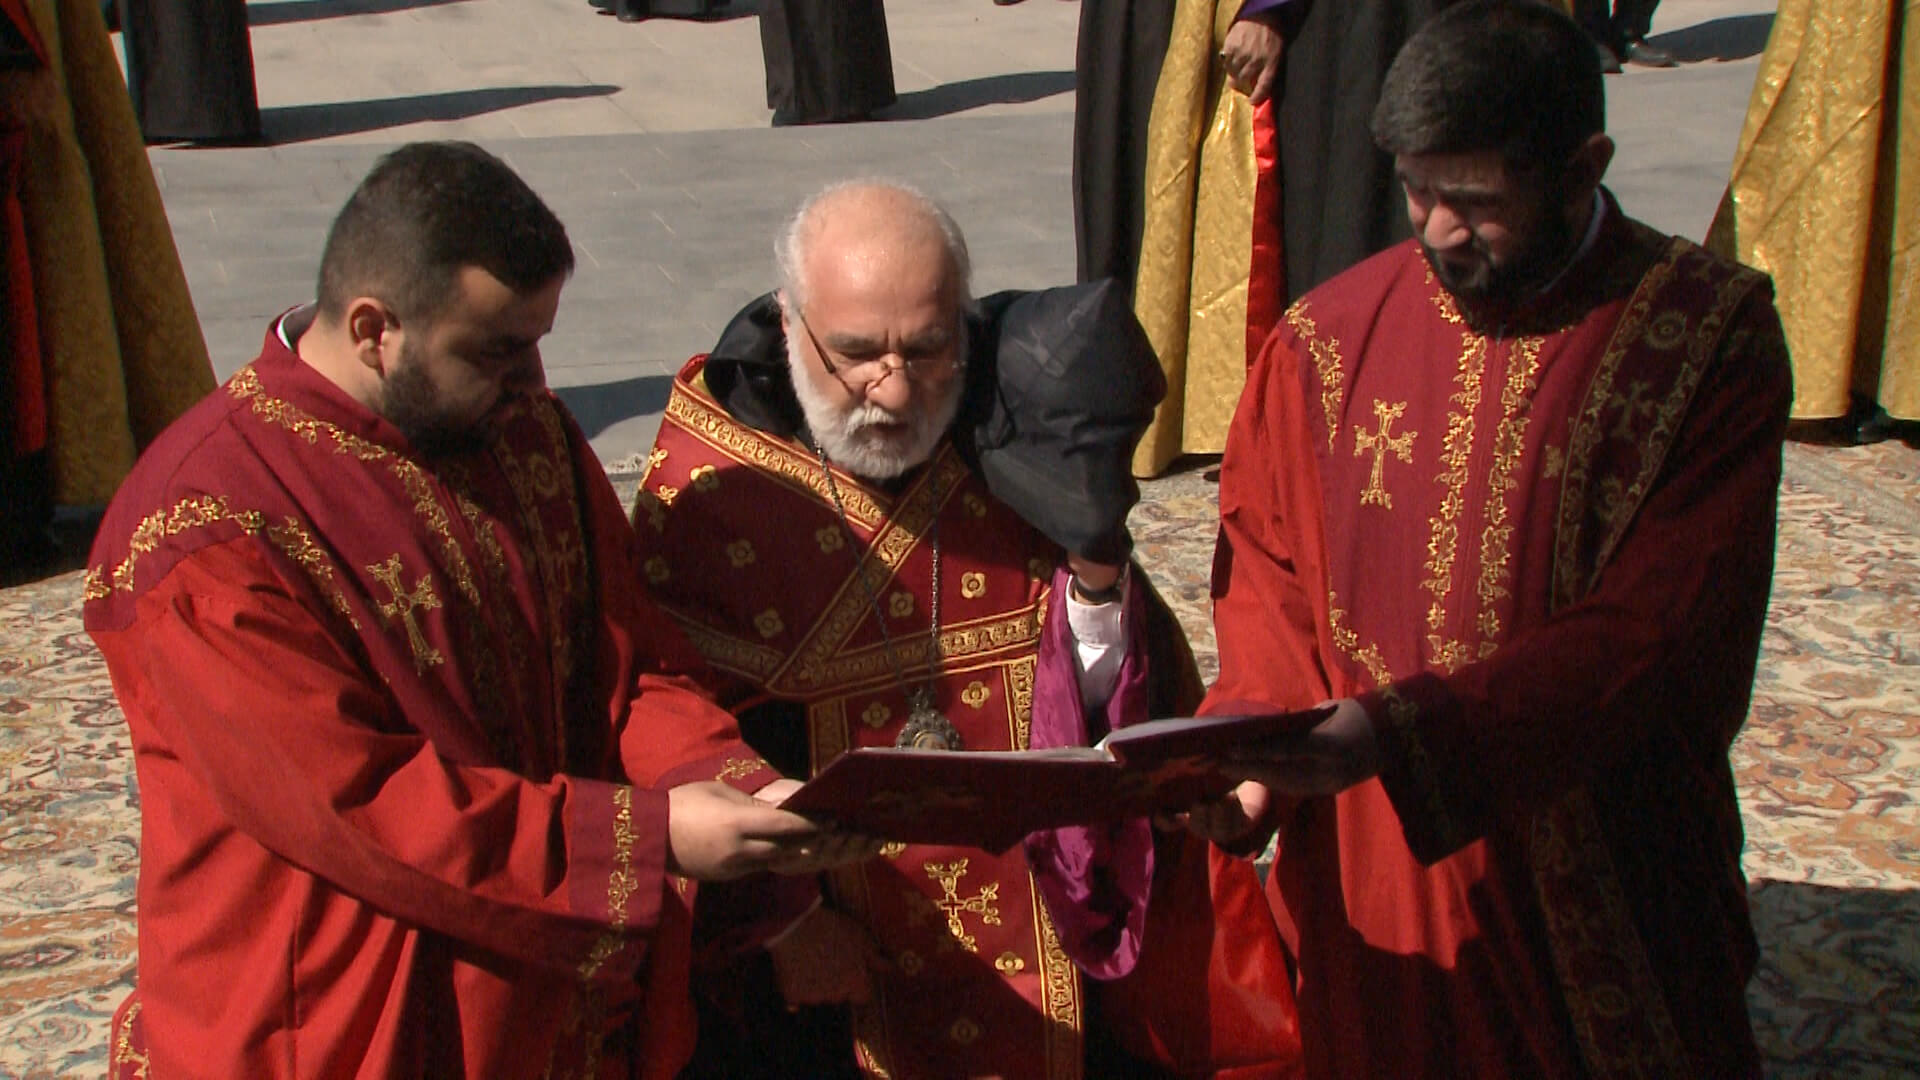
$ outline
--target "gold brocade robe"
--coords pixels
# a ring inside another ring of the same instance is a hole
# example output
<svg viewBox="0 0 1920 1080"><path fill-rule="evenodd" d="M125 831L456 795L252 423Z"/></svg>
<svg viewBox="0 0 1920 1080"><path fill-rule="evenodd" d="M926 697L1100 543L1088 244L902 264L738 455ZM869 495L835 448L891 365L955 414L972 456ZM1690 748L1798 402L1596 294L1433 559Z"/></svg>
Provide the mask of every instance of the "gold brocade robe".
<svg viewBox="0 0 1920 1080"><path fill-rule="evenodd" d="M1228 86L1224 72L1213 61L1241 5L1239 0L1183 0L1178 5L1153 104L1148 136L1143 233L1134 290L1136 312L1167 375L1168 392L1135 452L1132 471L1141 476L1157 475L1182 453L1220 453L1244 382L1251 348L1264 338L1278 315L1284 289L1279 279L1278 202L1271 115Z"/></svg>
<svg viewBox="0 0 1920 1080"><path fill-rule="evenodd" d="M50 56L47 70L0 74L0 90L13 99L4 104L22 118L26 142L19 197L25 219L36 313L44 358L55 502L71 505L104 504L133 465L136 455L170 422L215 387L214 376L151 167L98 6L90 0L27 0L26 7Z"/></svg>
<svg viewBox="0 0 1920 1080"><path fill-rule="evenodd" d="M1913 0L1781 0L1758 74L1727 190L1707 240L1710 249L1772 274L1793 364L1795 419L1847 416L1856 394L1902 420L1920 420L1920 4Z"/></svg>
<svg viewBox="0 0 1920 1080"><path fill-rule="evenodd" d="M831 483L846 511L842 520L821 461L804 446L740 424L708 394L698 359L676 380L635 508L644 582L720 675L723 702L738 709L771 698L804 703L811 771L852 747L892 745L908 714L907 691L926 685L931 665L937 706L960 730L967 750L1026 749L1042 620L1061 551L992 497L948 443L897 493L834 468ZM965 1075L1073 1077L1082 1073L1083 986L1040 902L1020 847L996 856L971 848L892 844L879 858L829 874L826 901L866 925L892 963L876 977L872 1003L853 1010L855 1053L864 1072L896 1078ZM938 656L929 651L936 520L939 594Z"/></svg>

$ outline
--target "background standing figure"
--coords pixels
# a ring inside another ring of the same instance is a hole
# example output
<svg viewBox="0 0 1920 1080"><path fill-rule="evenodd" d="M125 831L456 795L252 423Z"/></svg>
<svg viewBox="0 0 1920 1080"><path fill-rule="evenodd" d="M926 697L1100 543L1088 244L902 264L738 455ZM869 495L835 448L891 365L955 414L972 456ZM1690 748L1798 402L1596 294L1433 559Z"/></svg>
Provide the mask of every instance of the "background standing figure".
<svg viewBox="0 0 1920 1080"><path fill-rule="evenodd" d="M143 135L148 143L183 141L214 143L246 143L262 136L245 0L117 0L127 64L127 83Z"/></svg>
<svg viewBox="0 0 1920 1080"><path fill-rule="evenodd" d="M896 101L889 44L882 0L762 0L760 26L769 107L774 109L773 126L860 121Z"/></svg>

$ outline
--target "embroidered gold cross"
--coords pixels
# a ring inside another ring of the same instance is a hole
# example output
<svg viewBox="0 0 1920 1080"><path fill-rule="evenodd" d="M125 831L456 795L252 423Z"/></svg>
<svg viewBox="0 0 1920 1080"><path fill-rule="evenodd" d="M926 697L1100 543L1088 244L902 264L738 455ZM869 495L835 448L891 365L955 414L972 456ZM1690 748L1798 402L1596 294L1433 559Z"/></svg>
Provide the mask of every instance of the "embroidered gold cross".
<svg viewBox="0 0 1920 1080"><path fill-rule="evenodd" d="M975 896L963 899L959 895L958 882L967 872L969 860L962 858L949 863L928 862L924 866L926 873L941 884L945 896L934 903L945 913L950 934L969 952L978 952L975 937L966 933L961 916L965 913L978 914L985 925L1001 925L998 909L990 903L997 900L998 883L986 884Z"/></svg>
<svg viewBox="0 0 1920 1080"><path fill-rule="evenodd" d="M404 626L414 657L417 673L423 673L430 667L444 663L444 657L430 645L412 613L418 609L432 610L441 608L441 602L432 589L430 577L423 574L413 592L408 592L401 578L402 570L400 556L396 553L383 563L367 567L370 574L389 590L394 599L392 603L380 603L379 610L388 621L398 618Z"/></svg>
<svg viewBox="0 0 1920 1080"><path fill-rule="evenodd" d="M1383 486L1384 456L1391 451L1403 463L1412 464L1411 446L1417 432L1404 432L1396 437L1389 434L1391 424L1402 417L1407 406L1405 401L1390 405L1377 399L1373 404L1374 414L1380 425L1377 433L1355 430L1355 456L1359 457L1369 452L1373 453L1369 484L1359 497L1362 505L1376 505L1390 509L1392 505L1390 495Z"/></svg>

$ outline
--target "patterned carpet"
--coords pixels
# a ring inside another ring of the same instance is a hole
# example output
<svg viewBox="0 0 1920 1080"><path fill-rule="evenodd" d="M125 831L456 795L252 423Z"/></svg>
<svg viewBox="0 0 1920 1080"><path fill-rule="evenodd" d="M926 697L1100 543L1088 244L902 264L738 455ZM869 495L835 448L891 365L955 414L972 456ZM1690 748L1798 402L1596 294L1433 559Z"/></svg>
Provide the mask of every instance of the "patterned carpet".
<svg viewBox="0 0 1920 1080"><path fill-rule="evenodd" d="M1751 721L1735 751L1748 831L1746 864L1764 957L1749 997L1772 1077L1797 1079L1920 1076L1920 774L1920 451L1900 442L1865 447L1790 446L1782 503L1775 589ZM107 1020L133 980L138 811L124 731L102 665L79 625L77 573L0 592L0 1078L99 1077L105 1070ZM1142 557L1188 628L1205 665L1213 662L1206 584L1214 514L1214 485L1197 469L1150 484L1134 523Z"/></svg>

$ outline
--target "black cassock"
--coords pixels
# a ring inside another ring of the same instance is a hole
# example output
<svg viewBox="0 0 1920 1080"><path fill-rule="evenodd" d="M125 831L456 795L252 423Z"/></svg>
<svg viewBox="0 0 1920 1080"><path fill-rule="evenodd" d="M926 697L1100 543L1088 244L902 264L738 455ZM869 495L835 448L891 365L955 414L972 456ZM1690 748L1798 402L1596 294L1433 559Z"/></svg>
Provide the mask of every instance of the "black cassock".
<svg viewBox="0 0 1920 1080"><path fill-rule="evenodd" d="M128 86L142 133L146 141L243 141L258 138L261 132L245 0L116 0L126 53Z"/></svg>
<svg viewBox="0 0 1920 1080"><path fill-rule="evenodd" d="M762 0L760 25L769 107L775 110L775 124L807 124L859 119L896 101L889 44L882 0Z"/></svg>
<svg viewBox="0 0 1920 1080"><path fill-rule="evenodd" d="M1132 293L1143 224L1148 120L1171 29L1175 0L1082 0L1077 41L1073 184L1078 280L1085 282L1109 276L1117 279Z"/></svg>

